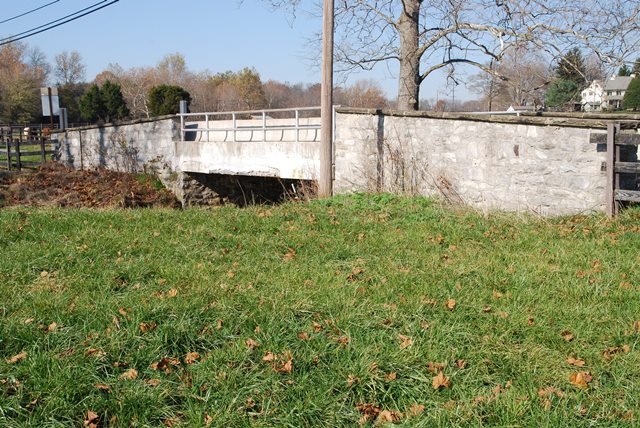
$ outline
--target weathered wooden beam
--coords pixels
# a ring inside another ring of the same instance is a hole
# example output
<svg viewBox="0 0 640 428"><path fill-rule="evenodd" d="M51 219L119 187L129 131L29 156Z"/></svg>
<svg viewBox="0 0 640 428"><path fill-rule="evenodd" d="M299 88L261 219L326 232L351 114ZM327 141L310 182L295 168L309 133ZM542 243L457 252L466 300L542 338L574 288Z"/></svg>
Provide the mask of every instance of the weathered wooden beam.
<svg viewBox="0 0 640 428"><path fill-rule="evenodd" d="M636 146L640 145L640 134L634 133L629 133L621 132L616 135L615 145L632 146ZM607 144L607 133L592 133L590 136L590 142L594 144Z"/></svg>
<svg viewBox="0 0 640 428"><path fill-rule="evenodd" d="M615 215L616 207L615 195L614 191L615 187L615 173L614 169L615 159L615 139L616 129L615 124L609 122L607 129L607 151L606 160L607 164L606 173L606 192L605 196L606 200L606 215L611 218Z"/></svg>
<svg viewBox="0 0 640 428"><path fill-rule="evenodd" d="M615 172L618 173L624 173L639 174L640 172L640 163L638 162L616 162L615 165Z"/></svg>
<svg viewBox="0 0 640 428"><path fill-rule="evenodd" d="M616 201L636 202L640 203L640 191L626 190L616 190L615 195Z"/></svg>

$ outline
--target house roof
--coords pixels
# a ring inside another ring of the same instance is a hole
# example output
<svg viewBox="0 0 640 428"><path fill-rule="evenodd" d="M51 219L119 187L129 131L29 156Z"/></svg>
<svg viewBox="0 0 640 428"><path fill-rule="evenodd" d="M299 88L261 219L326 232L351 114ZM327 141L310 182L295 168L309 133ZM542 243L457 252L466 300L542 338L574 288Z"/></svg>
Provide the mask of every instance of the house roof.
<svg viewBox="0 0 640 428"><path fill-rule="evenodd" d="M625 91L629 85L633 77L623 76L614 76L607 80L605 84L605 90L612 91L610 90L621 91Z"/></svg>

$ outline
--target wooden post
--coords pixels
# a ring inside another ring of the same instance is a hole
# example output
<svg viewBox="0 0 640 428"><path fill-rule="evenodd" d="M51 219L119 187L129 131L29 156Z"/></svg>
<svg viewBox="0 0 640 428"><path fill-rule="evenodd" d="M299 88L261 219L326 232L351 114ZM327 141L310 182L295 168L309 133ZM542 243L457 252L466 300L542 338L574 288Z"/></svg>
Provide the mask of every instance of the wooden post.
<svg viewBox="0 0 640 428"><path fill-rule="evenodd" d="M4 136L5 143L6 147L7 163L7 171L11 171L12 167L11 162L11 128L9 128L9 134Z"/></svg>
<svg viewBox="0 0 640 428"><path fill-rule="evenodd" d="M21 171L21 146L23 139L24 130L23 129L19 129L18 139L15 144L16 144L16 158L17 162L16 166L18 171Z"/></svg>
<svg viewBox="0 0 640 428"><path fill-rule="evenodd" d="M606 171L607 175L606 190L606 212L608 217L611 218L615 215L616 208L615 193L615 178L614 180L615 172L615 124L610 122L607 126L607 142Z"/></svg>
<svg viewBox="0 0 640 428"><path fill-rule="evenodd" d="M321 103L321 137L320 156L319 197L324 198L332 196L333 192L333 65L334 43L334 0L324 0L323 19L323 41Z"/></svg>

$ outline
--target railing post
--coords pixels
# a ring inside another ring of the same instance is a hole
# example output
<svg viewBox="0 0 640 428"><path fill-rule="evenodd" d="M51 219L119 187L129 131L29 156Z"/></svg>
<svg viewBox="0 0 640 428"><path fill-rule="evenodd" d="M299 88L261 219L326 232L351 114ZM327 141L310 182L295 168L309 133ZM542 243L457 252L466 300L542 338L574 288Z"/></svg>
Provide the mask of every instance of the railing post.
<svg viewBox="0 0 640 428"><path fill-rule="evenodd" d="M187 114L188 110L188 104L186 100L181 100L179 105L180 109L180 117L181 131L180 129L181 136L181 140L184 141L186 140L185 121L185 116L183 115Z"/></svg>
<svg viewBox="0 0 640 428"><path fill-rule="evenodd" d="M263 142L266 142L267 140L267 128L266 115L266 111L263 111L262 113L262 117L263 135Z"/></svg>
<svg viewBox="0 0 640 428"><path fill-rule="evenodd" d="M234 111L232 114L232 118L233 136L233 142L235 143L237 140L236 129L237 131L237 121L236 114Z"/></svg>
<svg viewBox="0 0 640 428"><path fill-rule="evenodd" d="M300 142L300 130L299 119L300 113L298 109L296 109L295 112L295 120L296 138L296 142Z"/></svg>
<svg viewBox="0 0 640 428"><path fill-rule="evenodd" d="M611 218L615 215L616 211L615 190L615 129L615 124L610 122L607 126L607 137L606 176L607 179L606 184L606 212L608 217Z"/></svg>
<svg viewBox="0 0 640 428"><path fill-rule="evenodd" d="M6 145L7 159L7 168L10 172L12 168L11 159L11 128L9 128L9 133L8 135L4 135L4 139ZM4 130L3 133L4 134Z"/></svg>
<svg viewBox="0 0 640 428"><path fill-rule="evenodd" d="M207 142L211 141L210 138L210 132L209 115L207 114L205 114L205 123L207 135Z"/></svg>

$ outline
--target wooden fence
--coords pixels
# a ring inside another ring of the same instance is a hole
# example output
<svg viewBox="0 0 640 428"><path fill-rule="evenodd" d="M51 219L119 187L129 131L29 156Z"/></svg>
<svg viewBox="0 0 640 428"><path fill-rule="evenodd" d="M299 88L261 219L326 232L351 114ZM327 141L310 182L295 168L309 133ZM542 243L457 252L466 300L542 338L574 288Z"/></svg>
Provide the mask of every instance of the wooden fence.
<svg viewBox="0 0 640 428"><path fill-rule="evenodd" d="M640 144L640 135L636 129L624 130L619 123L609 123L606 134L592 134L591 138L593 142L603 146L606 144L607 159L605 168L607 173L606 206L607 215L612 217L618 213L621 206L626 203L640 203L640 182L639 178L640 170L640 162L638 162L638 148Z"/></svg>
<svg viewBox="0 0 640 428"><path fill-rule="evenodd" d="M49 160L54 153L54 147L55 141L50 139L50 129L40 127L8 126L0 127L0 169L13 170L19 171L26 168L34 168Z"/></svg>

